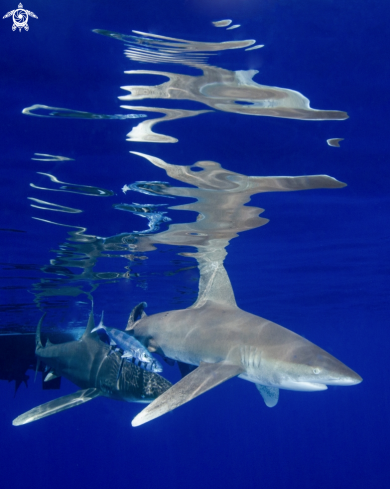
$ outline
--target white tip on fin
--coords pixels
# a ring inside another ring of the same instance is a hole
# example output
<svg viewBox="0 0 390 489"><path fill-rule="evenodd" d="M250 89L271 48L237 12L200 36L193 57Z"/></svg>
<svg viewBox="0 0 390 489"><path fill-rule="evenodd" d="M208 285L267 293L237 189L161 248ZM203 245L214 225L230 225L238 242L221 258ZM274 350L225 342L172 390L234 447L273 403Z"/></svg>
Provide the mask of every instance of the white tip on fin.
<svg viewBox="0 0 390 489"><path fill-rule="evenodd" d="M186 376L156 399L133 419L132 426L138 426L158 417L176 408L200 395L227 380L242 373L244 369L240 366L228 364L223 362L212 364L202 362L199 367Z"/></svg>
<svg viewBox="0 0 390 489"><path fill-rule="evenodd" d="M44 380L44 382L47 382L58 377L59 376L55 374L55 373L51 371L52 372L49 372L46 376Z"/></svg>
<svg viewBox="0 0 390 489"><path fill-rule="evenodd" d="M65 410L76 406L91 400L98 396L102 395L101 391L95 388L88 388L90 389L80 390L75 393L56 399L32 409L14 419L12 423L15 426L26 424L38 420L42 418Z"/></svg>
<svg viewBox="0 0 390 489"><path fill-rule="evenodd" d="M274 407L278 403L279 397L279 388L274 386L265 386L260 384L256 384L256 386L260 393L267 407Z"/></svg>

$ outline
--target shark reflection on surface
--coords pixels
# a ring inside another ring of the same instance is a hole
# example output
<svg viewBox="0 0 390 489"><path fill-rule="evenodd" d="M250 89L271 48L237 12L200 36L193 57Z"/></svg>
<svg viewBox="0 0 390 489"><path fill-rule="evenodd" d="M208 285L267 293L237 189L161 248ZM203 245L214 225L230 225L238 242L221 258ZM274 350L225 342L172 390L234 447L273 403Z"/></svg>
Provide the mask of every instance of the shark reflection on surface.
<svg viewBox="0 0 390 489"><path fill-rule="evenodd" d="M335 120L343 120L348 118L347 112L335 110L318 110L310 107L310 100L296 90L258 84L253 79L258 70L230 70L210 64L208 58L227 50L238 49L252 50L262 48L264 45L255 45L256 41L252 39L220 42L211 42L191 41L136 31L132 36L98 29L93 32L125 42L125 56L135 63L171 64L194 68L202 73L198 76L154 70L131 70L124 72L133 75L158 75L169 79L160 85L128 85L120 87L131 94L118 97L122 101L130 102L148 99L159 100L183 100L201 103L209 108L205 110L188 110L183 107L157 107L130 105L123 105L122 108L133 111L163 113L163 117L148 119L135 126L127 135L129 141L164 143L175 143L179 140L169 135L153 132L153 126L159 123L196 116L216 110L243 115L262 116L312 121ZM126 114L105 115L35 104L24 109L23 114L34 116L91 119L128 119L147 116L143 114Z"/></svg>

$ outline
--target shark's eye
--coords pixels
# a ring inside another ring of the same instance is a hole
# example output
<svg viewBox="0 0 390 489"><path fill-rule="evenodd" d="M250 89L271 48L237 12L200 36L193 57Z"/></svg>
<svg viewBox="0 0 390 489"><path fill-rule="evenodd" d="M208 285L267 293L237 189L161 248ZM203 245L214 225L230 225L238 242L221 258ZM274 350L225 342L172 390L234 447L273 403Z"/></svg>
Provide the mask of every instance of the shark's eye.
<svg viewBox="0 0 390 489"><path fill-rule="evenodd" d="M317 375L318 374L320 373L320 369L318 368L314 368L313 371L313 373Z"/></svg>

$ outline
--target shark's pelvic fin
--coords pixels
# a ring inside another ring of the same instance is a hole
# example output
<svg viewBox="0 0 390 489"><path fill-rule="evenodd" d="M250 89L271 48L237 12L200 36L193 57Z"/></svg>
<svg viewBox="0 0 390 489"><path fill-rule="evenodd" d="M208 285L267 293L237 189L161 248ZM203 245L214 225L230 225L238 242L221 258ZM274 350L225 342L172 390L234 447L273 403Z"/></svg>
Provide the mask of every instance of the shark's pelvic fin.
<svg viewBox="0 0 390 489"><path fill-rule="evenodd" d="M128 331L132 330L134 325L137 320L141 318L146 316L146 314L144 310L147 306L147 302L142 302L133 308L133 309L130 314L127 325L124 331Z"/></svg>
<svg viewBox="0 0 390 489"><path fill-rule="evenodd" d="M274 386L265 386L260 384L256 384L256 386L260 393L267 407L274 407L278 403L279 397L279 388Z"/></svg>
<svg viewBox="0 0 390 489"><path fill-rule="evenodd" d="M93 314L93 309L92 309L90 314L87 326L82 337L82 339L86 337L91 334L93 329L95 329L95 324Z"/></svg>
<svg viewBox="0 0 390 489"><path fill-rule="evenodd" d="M225 381L240 374L244 371L243 367L222 362L215 364L201 362L200 366L166 391L135 417L132 422L132 426L139 426L172 410L202 394Z"/></svg>
<svg viewBox="0 0 390 489"><path fill-rule="evenodd" d="M102 395L101 391L95 388L88 388L90 389L80 390L72 394L56 399L32 409L14 419L12 423L15 426L23 425L57 413L84 403Z"/></svg>

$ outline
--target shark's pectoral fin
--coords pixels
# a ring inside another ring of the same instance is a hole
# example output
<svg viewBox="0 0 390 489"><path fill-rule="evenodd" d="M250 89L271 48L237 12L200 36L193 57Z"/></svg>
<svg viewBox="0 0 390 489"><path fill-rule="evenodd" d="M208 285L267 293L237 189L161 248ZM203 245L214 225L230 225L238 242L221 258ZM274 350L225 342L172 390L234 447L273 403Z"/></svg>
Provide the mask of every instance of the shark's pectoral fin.
<svg viewBox="0 0 390 489"><path fill-rule="evenodd" d="M227 380L242 373L245 370L239 366L222 362L217 364L201 363L200 366L186 376L156 399L146 408L133 419L132 426L139 426L170 411L191 400Z"/></svg>
<svg viewBox="0 0 390 489"><path fill-rule="evenodd" d="M260 384L256 384L256 386L260 393L267 407L274 407L278 403L279 397L279 388L274 386L265 386Z"/></svg>
<svg viewBox="0 0 390 489"><path fill-rule="evenodd" d="M59 398L38 406L15 418L12 423L15 426L23 425L57 413L84 403L102 395L101 391L95 388L88 388L90 389L80 390L74 393Z"/></svg>

